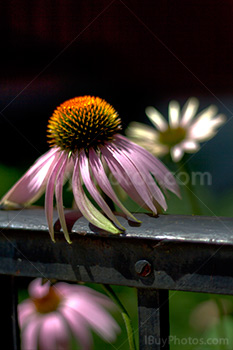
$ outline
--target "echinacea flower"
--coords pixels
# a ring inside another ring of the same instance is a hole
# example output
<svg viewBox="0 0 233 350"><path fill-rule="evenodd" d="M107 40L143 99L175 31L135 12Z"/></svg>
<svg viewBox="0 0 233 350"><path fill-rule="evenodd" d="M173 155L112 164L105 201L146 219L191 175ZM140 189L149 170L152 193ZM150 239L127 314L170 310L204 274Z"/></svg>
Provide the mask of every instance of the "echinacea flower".
<svg viewBox="0 0 233 350"><path fill-rule="evenodd" d="M194 153L198 151L200 146L199 143L210 139L215 136L218 127L222 125L226 120L225 116L221 114L217 115L217 106L211 105L202 111L195 117L197 111L199 106L199 101L195 98L190 98L186 103L180 112L180 104L176 101L170 101L168 109L168 123L158 110L151 106L146 108L146 113L151 122L156 129L147 125L135 122L130 123L128 128L126 131L126 135L156 156L161 156L170 153L174 162L178 162L183 156L185 152L190 153Z"/></svg>
<svg viewBox="0 0 233 350"><path fill-rule="evenodd" d="M167 208L166 201L161 189L167 189L179 195L179 190L174 178L162 163L145 150L118 133L121 129L121 121L115 109L104 100L97 97L84 96L71 99L60 105L54 112L48 123L48 136L51 149L38 159L35 163L1 200L3 207L14 205L28 205L38 199L45 190L45 209L50 235L54 242L53 211L53 198L55 193L58 213L62 229L67 241L70 242L69 234L67 228L63 206L62 190L64 181L72 174L72 188L76 204L81 213L86 217L88 221L99 228L112 233L121 233L124 229L97 189L96 185L118 206L129 220L138 221L123 205L113 190L105 171L109 171L128 195L141 206L157 214L157 207ZM89 199L84 191L83 186L104 213L104 216Z"/></svg>
<svg viewBox="0 0 233 350"><path fill-rule="evenodd" d="M18 316L21 332L22 350L53 350L58 349L63 350L67 350L71 349L71 342L73 337L81 344L81 349L86 350L90 349L92 345L92 336L90 330L93 330L107 342L115 341L116 333L120 331L119 327L113 318L105 308L112 308L114 305L109 298L87 287L61 282L51 285L49 281L43 284L41 278L37 278L30 283L29 288L29 298L18 305Z"/></svg>

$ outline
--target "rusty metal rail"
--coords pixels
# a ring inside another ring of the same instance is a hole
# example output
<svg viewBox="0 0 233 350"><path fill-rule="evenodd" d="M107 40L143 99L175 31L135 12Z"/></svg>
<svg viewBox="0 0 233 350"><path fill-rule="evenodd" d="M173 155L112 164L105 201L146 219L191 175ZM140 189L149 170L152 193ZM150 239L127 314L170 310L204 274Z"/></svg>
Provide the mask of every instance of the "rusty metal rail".
<svg viewBox="0 0 233 350"><path fill-rule="evenodd" d="M203 292L221 294L233 294L233 218L162 215L156 218L145 214L140 214L136 216L144 222L138 227L130 226L124 218L119 218L127 229L126 234L117 236L109 235L90 226L86 220L82 218L75 222L74 212L67 212L67 218L73 244L68 245L59 229L59 221L55 222L56 235L56 245L51 241L49 235L43 209L34 208L17 211L0 211L0 256L1 300L5 300L1 320L8 349L19 349L16 306L17 306L15 281L22 276L54 278L59 280L88 282L127 286L138 288L138 299L140 350L162 349L162 345L166 343L164 349L168 349L169 322L168 290L175 290ZM154 335L155 340L153 346L144 342L148 335ZM55 221L58 215L54 212Z"/></svg>

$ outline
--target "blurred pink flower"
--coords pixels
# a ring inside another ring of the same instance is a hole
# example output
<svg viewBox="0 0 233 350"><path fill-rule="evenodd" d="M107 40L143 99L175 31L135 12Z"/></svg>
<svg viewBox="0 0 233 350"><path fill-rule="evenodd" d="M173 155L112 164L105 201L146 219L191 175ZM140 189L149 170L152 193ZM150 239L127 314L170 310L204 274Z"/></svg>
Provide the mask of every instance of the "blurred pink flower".
<svg viewBox="0 0 233 350"><path fill-rule="evenodd" d="M158 208L168 209L162 190L168 189L179 196L179 189L173 176L163 164L144 149L137 145L118 133L121 128L121 121L113 107L98 97L85 96L68 100L56 109L48 124L48 134L52 149L39 158L20 180L16 183L2 199L0 203L7 208L16 205L27 205L36 201L45 191L45 209L50 235L54 242L53 211L53 198L55 193L58 213L62 229L67 241L70 242L69 234L67 229L63 206L62 190L64 181L72 174L72 189L77 207L90 223L106 231L113 233L120 233L125 230L97 189L96 185L116 204L129 220L139 222L136 218L127 210L116 195L106 174L106 167L127 194L142 207L156 214ZM85 194L83 185L104 213L104 215L95 207Z"/></svg>
<svg viewBox="0 0 233 350"><path fill-rule="evenodd" d="M71 341L73 337L78 341L82 350L89 350L92 346L92 336L90 330L94 331L107 342L112 342L116 339L116 334L120 329L118 325L109 313L104 309L116 306L107 297L87 287L69 284L62 282L57 283L51 286L49 281L42 285L42 279L39 278L32 281L29 286L29 294L30 298L18 305L18 315L21 334L22 350L67 350L71 349Z"/></svg>
<svg viewBox="0 0 233 350"><path fill-rule="evenodd" d="M168 109L168 114L169 122L167 122L157 109L151 106L146 108L146 113L151 122L156 129L147 125L141 123L135 122L130 123L128 128L126 131L126 135L156 156L161 156L170 153L173 160L175 162L179 161L183 156L185 152L190 153L196 153L199 149L199 143L212 138L217 133L217 128L223 124L226 120L225 116L221 114L217 115L217 107L212 105L202 111L194 118L199 105L197 98L190 98L186 103L181 112L179 103L175 101L170 101Z"/></svg>

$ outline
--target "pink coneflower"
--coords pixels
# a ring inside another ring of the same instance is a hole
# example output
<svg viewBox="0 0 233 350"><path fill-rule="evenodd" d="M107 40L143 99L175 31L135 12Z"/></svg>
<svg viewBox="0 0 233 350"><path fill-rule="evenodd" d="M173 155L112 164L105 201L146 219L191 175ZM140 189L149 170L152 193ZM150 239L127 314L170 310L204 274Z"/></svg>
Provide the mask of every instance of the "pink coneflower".
<svg viewBox="0 0 233 350"><path fill-rule="evenodd" d="M153 154L157 156L161 156L170 153L174 162L178 162L183 156L185 152L190 153L196 153L199 149L199 143L210 139L216 134L217 128L223 124L226 119L224 115L217 115L217 110L216 106L212 105L202 111L194 118L199 105L197 98L190 98L186 103L181 112L178 102L172 100L169 104L168 113L169 122L167 122L163 116L152 106L146 108L146 113L151 122L157 130L147 125L141 123L135 122L130 123L126 133L129 137L140 145L144 147Z"/></svg>
<svg viewBox="0 0 233 350"><path fill-rule="evenodd" d="M105 296L87 287L74 285L61 282L51 286L49 281L42 285L42 279L39 278L32 281L29 286L29 294L30 298L18 305L18 315L21 332L22 350L53 350L57 349L64 350L70 350L72 338L76 338L83 350L89 350L92 346L92 338L90 330L92 329L107 342L111 342L115 340L116 334L120 330L118 325L109 313L104 308L111 308L115 305Z"/></svg>
<svg viewBox="0 0 233 350"><path fill-rule="evenodd" d="M54 112L48 123L48 136L51 149L37 160L34 164L3 198L0 203L4 206L19 205L27 205L35 201L45 190L45 209L50 235L54 242L53 213L53 198L55 194L59 217L66 240L70 242L69 234L67 229L63 207L62 189L65 179L72 174L72 188L76 205L89 222L103 230L116 234L122 232L124 228L117 219L99 191L97 185L122 211L129 220L138 221L135 217L125 208L116 195L105 172L110 172L129 196L142 207L146 208L156 214L158 208L167 209L166 201L161 189L168 189L176 194L180 193L172 175L162 163L145 150L118 133L121 129L121 121L115 109L105 101L97 97L84 96L69 100L60 105ZM84 185L86 190L104 213L103 215L88 198L84 190Z"/></svg>

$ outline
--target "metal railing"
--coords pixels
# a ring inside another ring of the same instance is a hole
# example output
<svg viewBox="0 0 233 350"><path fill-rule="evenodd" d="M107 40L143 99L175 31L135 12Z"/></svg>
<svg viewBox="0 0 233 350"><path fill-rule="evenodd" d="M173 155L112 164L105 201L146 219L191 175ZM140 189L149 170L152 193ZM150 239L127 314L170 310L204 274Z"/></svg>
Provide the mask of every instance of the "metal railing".
<svg viewBox="0 0 233 350"><path fill-rule="evenodd" d="M16 288L17 280L20 276L52 278L60 280L89 282L133 287L137 288L138 296L139 336L140 350L162 349L162 343L165 350L169 348L169 314L168 291L173 290L203 292L222 294L233 294L233 218L162 215L156 218L145 214L137 214L137 218L143 221L142 225L138 227L128 225L124 218L120 218L127 228L126 235L107 235L103 232L97 232L95 227L90 227L83 217L76 222L72 212L66 215L71 233L71 246L65 240L62 233L56 233L56 245L51 241L48 233L48 229L44 214L44 210L35 208L18 211L0 211L0 255L1 301L2 305L1 316L2 343L6 344L5 349L20 349L17 321L17 293ZM155 340L153 345L147 344L144 339L152 334ZM55 224L56 232L60 229L58 220ZM56 221L56 211L54 215Z"/></svg>

